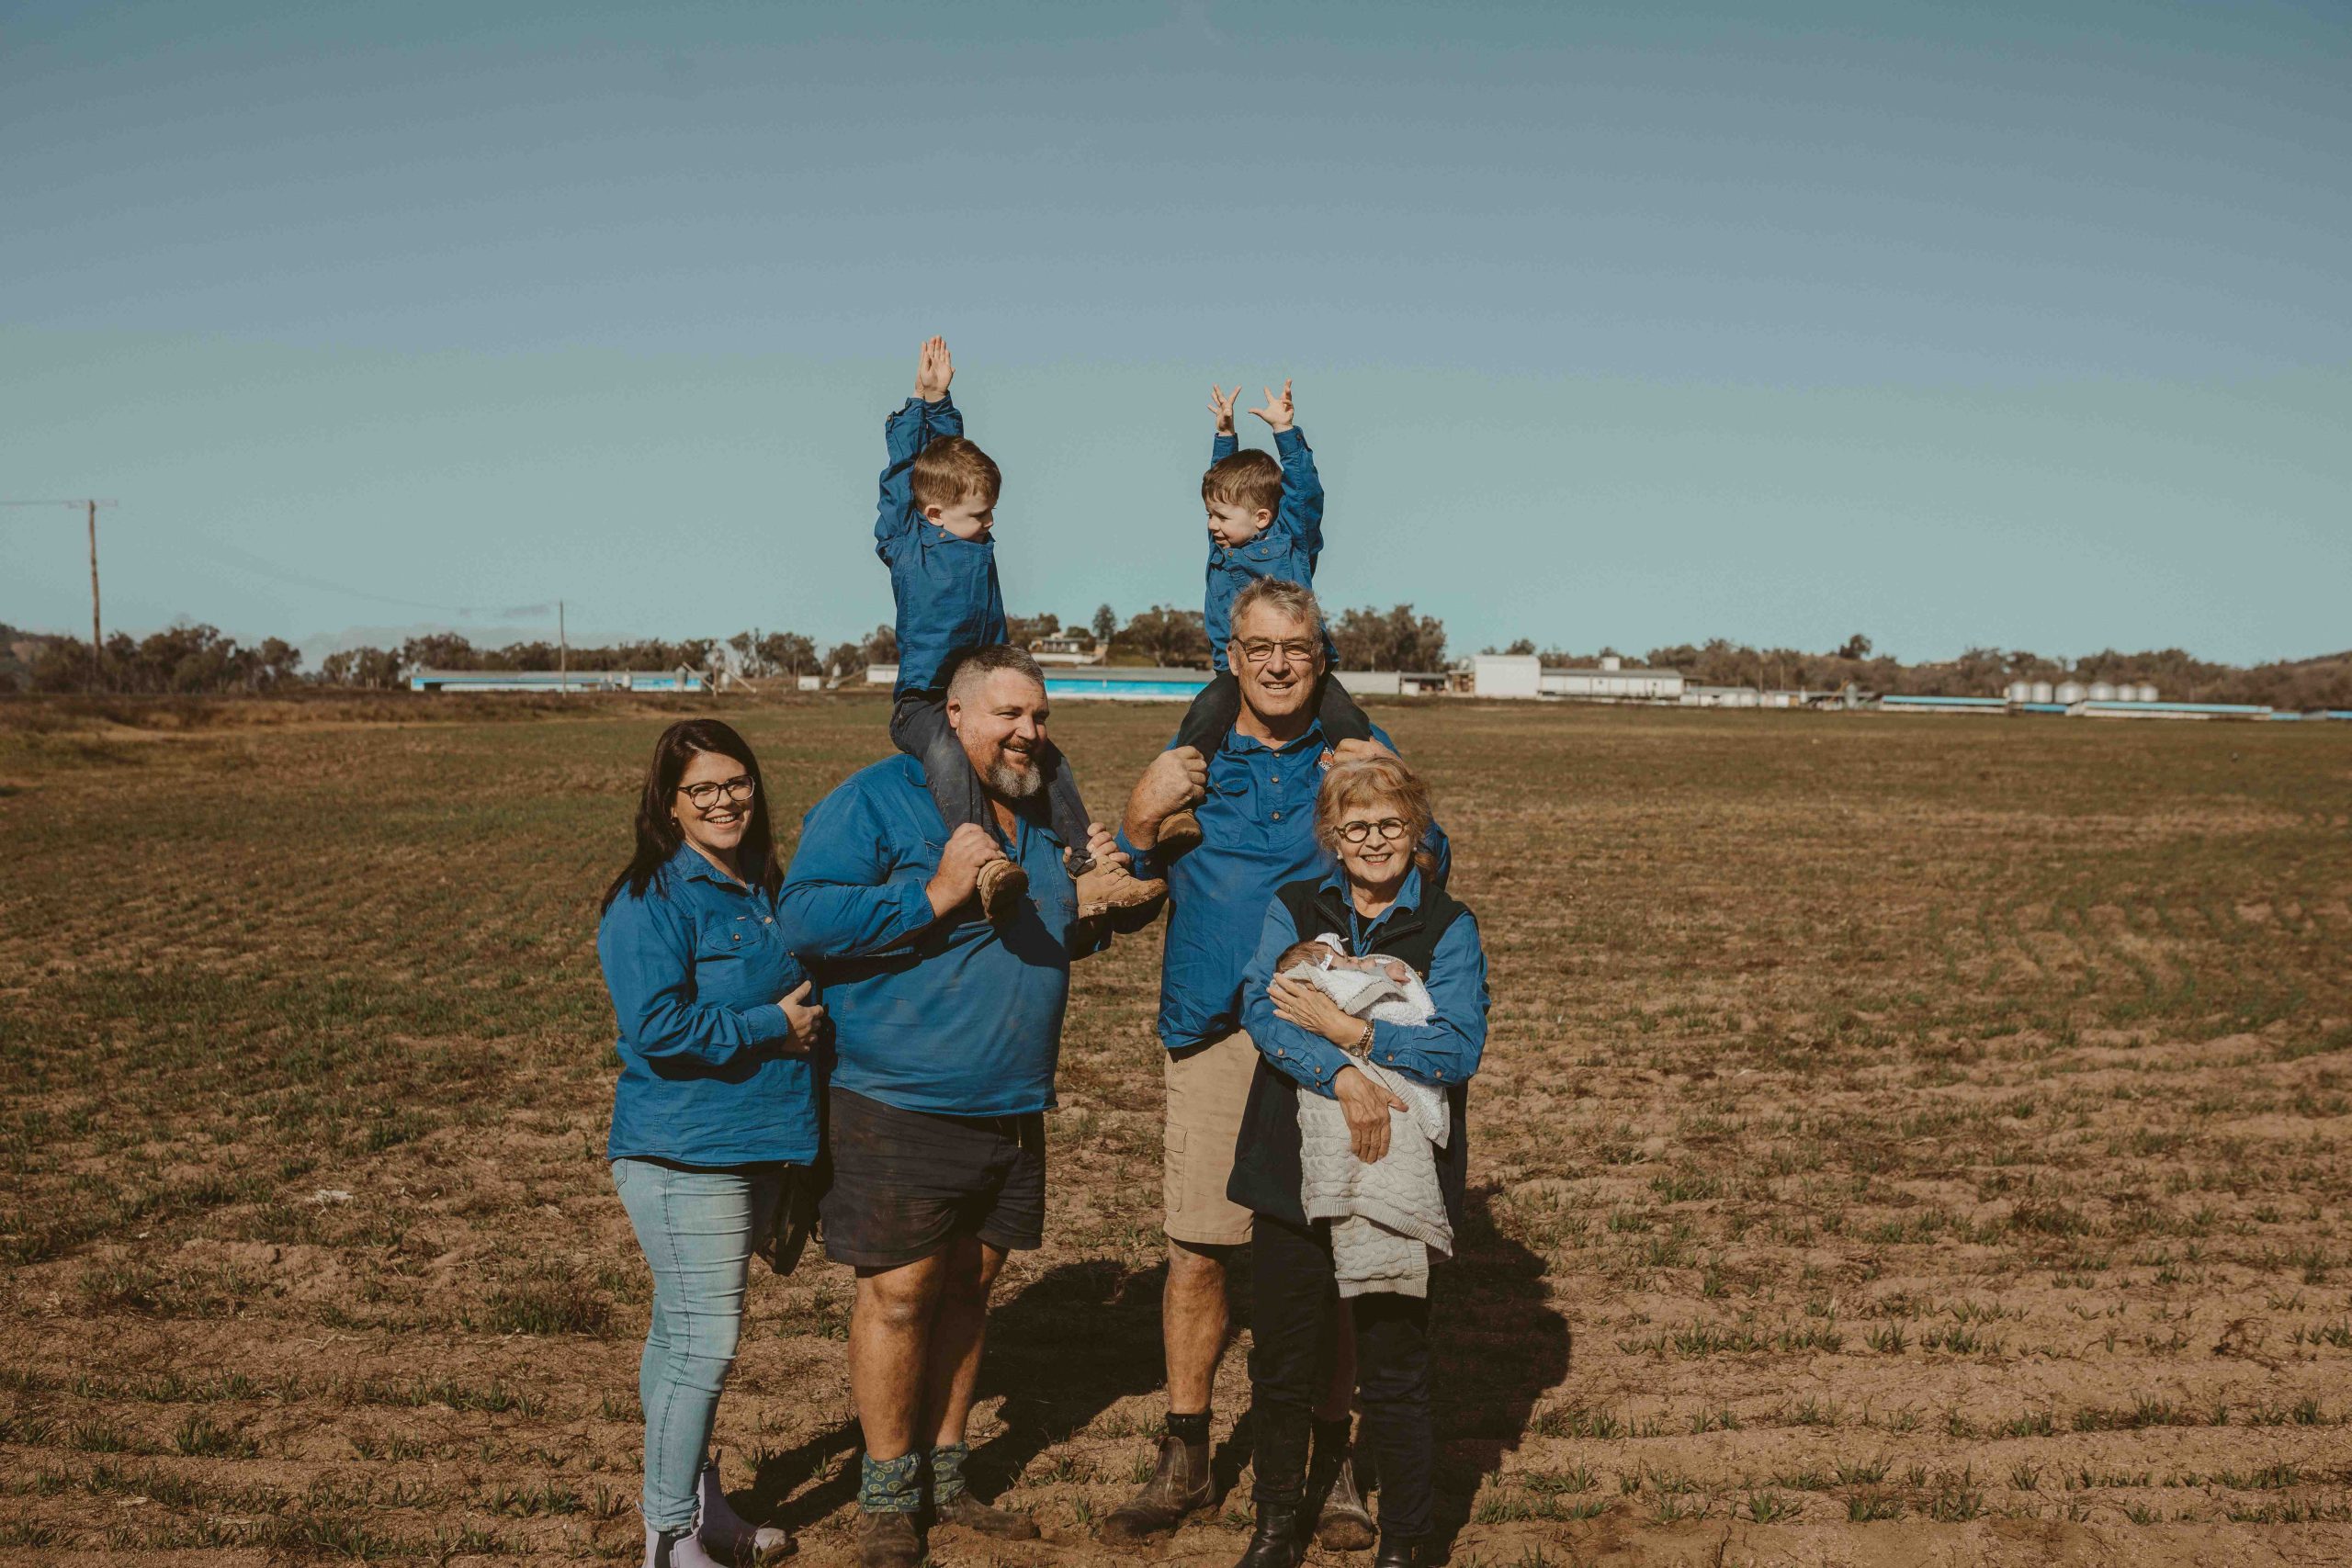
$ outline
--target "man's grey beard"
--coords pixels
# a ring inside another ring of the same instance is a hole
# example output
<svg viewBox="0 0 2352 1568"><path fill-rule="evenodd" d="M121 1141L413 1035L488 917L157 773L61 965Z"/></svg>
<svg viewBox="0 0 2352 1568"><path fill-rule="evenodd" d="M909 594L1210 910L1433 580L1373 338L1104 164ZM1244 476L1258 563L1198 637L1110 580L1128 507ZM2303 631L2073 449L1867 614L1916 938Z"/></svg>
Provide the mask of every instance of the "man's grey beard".
<svg viewBox="0 0 2352 1568"><path fill-rule="evenodd" d="M1021 767L1002 756L988 771L988 783L992 790L1009 799L1021 800L1034 796L1043 786L1042 771L1032 761L1027 767Z"/></svg>

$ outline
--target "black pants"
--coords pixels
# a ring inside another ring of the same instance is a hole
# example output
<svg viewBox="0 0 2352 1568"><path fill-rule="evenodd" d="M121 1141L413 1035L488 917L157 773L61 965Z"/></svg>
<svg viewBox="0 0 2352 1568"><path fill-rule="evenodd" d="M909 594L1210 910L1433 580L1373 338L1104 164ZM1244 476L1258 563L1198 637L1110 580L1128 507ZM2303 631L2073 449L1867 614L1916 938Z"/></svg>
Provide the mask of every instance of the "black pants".
<svg viewBox="0 0 2352 1568"><path fill-rule="evenodd" d="M1302 1501L1312 1433L1312 1410L1330 1365L1340 1306L1326 1223L1304 1229L1259 1213L1252 1224L1254 1293L1250 1365L1255 1437L1255 1501L1295 1507ZM1379 1522L1384 1537L1418 1540L1431 1531L1434 1445L1430 1400L1429 1301L1390 1292L1374 1292L1352 1298L1363 1447L1371 1451L1378 1474Z"/></svg>
<svg viewBox="0 0 2352 1568"><path fill-rule="evenodd" d="M1213 755L1238 719L1241 705L1238 680L1227 671L1216 674L1190 705L1177 734L1176 745L1193 747L1204 756ZM1336 678L1326 671L1317 694L1317 716L1329 744L1349 739L1368 740L1372 739L1371 722Z"/></svg>
<svg viewBox="0 0 2352 1568"><path fill-rule="evenodd" d="M950 834L967 822L995 830L989 802L955 731L946 721L944 696L910 692L895 700L888 731L896 747L923 762L929 790ZM1074 773L1058 749L1049 746L1036 758L1044 774L1051 825L1067 847L1085 857L1091 818L1075 784Z"/></svg>

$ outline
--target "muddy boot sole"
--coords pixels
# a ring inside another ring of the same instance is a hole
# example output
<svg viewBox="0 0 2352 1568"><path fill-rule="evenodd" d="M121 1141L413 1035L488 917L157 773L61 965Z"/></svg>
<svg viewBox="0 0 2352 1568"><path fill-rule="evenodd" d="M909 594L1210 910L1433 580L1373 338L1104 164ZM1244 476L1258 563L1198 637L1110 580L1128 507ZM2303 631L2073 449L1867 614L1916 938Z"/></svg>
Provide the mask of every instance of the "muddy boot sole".
<svg viewBox="0 0 2352 1568"><path fill-rule="evenodd" d="M1017 918L1025 906L1029 880L1024 869L1009 860L990 861L982 867L977 879L977 892L983 912L991 924L1001 927Z"/></svg>
<svg viewBox="0 0 2352 1568"><path fill-rule="evenodd" d="M1189 808L1169 815L1159 825L1155 842L1154 852L1162 855L1173 855L1188 851L1202 841L1203 830L1196 814Z"/></svg>

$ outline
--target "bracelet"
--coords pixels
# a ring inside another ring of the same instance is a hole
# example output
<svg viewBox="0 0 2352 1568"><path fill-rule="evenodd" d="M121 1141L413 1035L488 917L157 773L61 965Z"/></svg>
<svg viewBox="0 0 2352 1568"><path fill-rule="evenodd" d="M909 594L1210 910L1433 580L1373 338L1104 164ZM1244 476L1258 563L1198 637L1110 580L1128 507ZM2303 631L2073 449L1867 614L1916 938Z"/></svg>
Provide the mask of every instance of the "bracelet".
<svg viewBox="0 0 2352 1568"><path fill-rule="evenodd" d="M1374 1040L1374 1026L1373 1021L1369 1020L1365 1021L1363 1032L1354 1043L1347 1048L1351 1054L1360 1057L1367 1056Z"/></svg>

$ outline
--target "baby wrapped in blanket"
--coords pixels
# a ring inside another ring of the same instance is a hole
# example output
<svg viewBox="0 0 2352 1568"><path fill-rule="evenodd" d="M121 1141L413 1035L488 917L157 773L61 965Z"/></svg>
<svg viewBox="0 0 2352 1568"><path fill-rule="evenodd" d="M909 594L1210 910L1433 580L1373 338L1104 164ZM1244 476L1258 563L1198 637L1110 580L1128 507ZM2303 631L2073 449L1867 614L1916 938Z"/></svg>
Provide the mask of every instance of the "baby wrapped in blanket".
<svg viewBox="0 0 2352 1568"><path fill-rule="evenodd" d="M1408 1108L1392 1111L1388 1151L1370 1166L1355 1157L1344 1113L1338 1101L1315 1093L1297 1096L1301 1138L1302 1201L1307 1219L1329 1219L1338 1292L1344 1298L1380 1291L1425 1297L1430 1247L1450 1258L1453 1238L1437 1175L1434 1150L1446 1145L1450 1119L1444 1090L1356 1055L1353 1065ZM1434 1006L1421 976L1396 958L1348 956L1332 937L1295 944L1277 960L1275 974L1313 984L1354 1018L1408 1025L1426 1024L1434 1014Z"/></svg>

